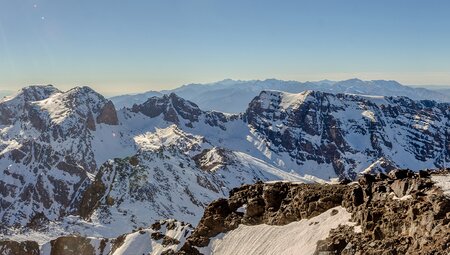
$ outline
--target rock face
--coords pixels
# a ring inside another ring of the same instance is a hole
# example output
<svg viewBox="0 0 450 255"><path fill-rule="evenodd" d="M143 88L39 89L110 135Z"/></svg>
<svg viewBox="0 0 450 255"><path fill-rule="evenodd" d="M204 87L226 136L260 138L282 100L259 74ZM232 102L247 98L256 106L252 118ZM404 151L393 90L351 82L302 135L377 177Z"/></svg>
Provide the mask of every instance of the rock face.
<svg viewBox="0 0 450 255"><path fill-rule="evenodd" d="M410 172L394 170L388 178L381 176L371 180L366 176L360 179L360 184L353 187L352 193L348 193L344 204L352 214L352 219L360 225L361 231L356 232L348 227L341 227L331 232L330 237L318 243L316 254L371 254L448 254L450 250L450 198L443 195L437 187L433 186L433 182L422 174L414 174ZM358 194L361 205L349 202L357 198L353 194Z"/></svg>
<svg viewBox="0 0 450 255"><path fill-rule="evenodd" d="M415 101L402 97L368 97L344 94L332 94L315 91L308 91L298 94L292 94L274 91L263 92L250 103L245 115L248 124L262 136L270 149L278 154L286 154L293 158L299 166L307 167L313 162L320 165L324 168L330 164L338 177L354 179L357 173L369 167L376 171L388 171L394 168L416 168L431 163L430 168L442 168L450 159L449 150L444 148L450 148L450 105L446 103L438 103L431 101ZM379 161L376 167L370 165ZM415 166L410 163L414 162Z"/></svg>
<svg viewBox="0 0 450 255"><path fill-rule="evenodd" d="M231 191L228 199L216 200L207 207L202 219L181 250L179 254L200 254L196 247L204 247L208 245L211 238L237 228L239 224L252 225L262 224L277 225L282 225L316 216L336 206L344 206L352 215L352 219L358 226L342 226L332 231L327 239L318 242L316 254L448 254L450 250L450 198L445 196L442 191L434 185L427 172L415 173L405 170L394 170L389 176L381 174L376 176L367 174L360 177L358 183L342 184L297 184L283 183L246 185ZM247 209L243 212L238 209L243 207Z"/></svg>
<svg viewBox="0 0 450 255"><path fill-rule="evenodd" d="M101 124L102 123L110 125L118 125L118 119L116 110L113 103L110 101L108 101L100 110L100 112L97 118L97 123Z"/></svg>

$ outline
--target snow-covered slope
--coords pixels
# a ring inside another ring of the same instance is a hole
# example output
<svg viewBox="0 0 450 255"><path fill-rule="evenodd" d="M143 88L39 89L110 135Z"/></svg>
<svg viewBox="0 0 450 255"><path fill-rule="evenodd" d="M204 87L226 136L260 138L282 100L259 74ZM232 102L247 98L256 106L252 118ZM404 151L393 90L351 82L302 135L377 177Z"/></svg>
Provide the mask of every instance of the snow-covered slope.
<svg viewBox="0 0 450 255"><path fill-rule="evenodd" d="M228 80L207 84L193 84L185 85L175 89L158 92L149 92L140 94L119 96L111 98L113 102L121 107L125 106L130 107L136 103L141 103L145 102L149 95L154 96L158 93L167 94L174 93L181 97L191 101L199 105L201 109L218 111L232 113L240 113L245 111L250 101L262 91L267 90L277 90L292 93L299 93L308 90L313 90L331 93L346 93L366 95L393 96L405 96L412 99L421 100L425 99L446 102L450 102L450 95L422 88L416 88L402 85L395 81L378 80L368 81L364 81L357 79L353 79L335 82L326 80L322 81L314 82L283 81L274 79L245 81Z"/></svg>
<svg viewBox="0 0 450 255"><path fill-rule="evenodd" d="M337 228L340 225L354 225L354 223L350 222L351 214L342 207L337 207L328 210L317 216L309 219L305 219L282 226L270 225L264 224L252 226L240 225L237 229L230 231L225 234L221 234L212 239L207 247L202 247L199 251L206 255L230 255L241 254L292 255L311 255L315 253L318 240L324 240L329 234L330 230Z"/></svg>

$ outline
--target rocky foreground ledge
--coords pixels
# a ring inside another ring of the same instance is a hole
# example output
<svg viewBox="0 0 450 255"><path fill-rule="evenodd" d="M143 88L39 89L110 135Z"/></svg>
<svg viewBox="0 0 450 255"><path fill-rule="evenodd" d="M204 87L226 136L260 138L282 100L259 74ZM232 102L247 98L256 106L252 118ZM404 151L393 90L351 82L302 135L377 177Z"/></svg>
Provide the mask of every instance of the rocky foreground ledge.
<svg viewBox="0 0 450 255"><path fill-rule="evenodd" d="M443 190L434 183L431 172L423 171L416 173L405 170L395 170L386 175L381 173L375 176L367 174L361 176L357 182L331 185L327 184L299 184L283 183L246 185L231 191L229 199L216 200L208 206L201 221L178 254L200 254L199 250L209 245L211 238L235 229L241 224L252 225L264 224L275 225L282 225L316 216L334 207L343 206L351 215L351 219L357 226L345 225L331 231L328 238L318 242L315 254L446 254L450 254L450 198L445 195ZM449 170L433 172L433 175L449 175ZM246 207L245 213L239 209Z"/></svg>
<svg viewBox="0 0 450 255"><path fill-rule="evenodd" d="M201 254L211 250L215 239L225 236L243 226L259 226L263 224L281 226L316 218L325 213L336 214L338 206L348 213L351 224L345 224L333 229L321 240L314 244L315 254L319 255L338 254L441 254L450 255L450 198L446 189L449 185L450 169L438 171L421 171L417 173L405 170L395 170L386 175L381 173L376 175L365 174L359 177L358 182L343 182L339 184L297 184L285 182L271 183L259 183L243 186L232 190L228 199L220 199L213 202L207 207L201 221L195 229L175 221L162 221L147 229L143 229L114 239L92 239L74 236L59 238L42 247L33 242L0 241L0 254L83 254L131 254L135 246L147 245L146 254ZM279 250L279 254L283 254L283 250Z"/></svg>

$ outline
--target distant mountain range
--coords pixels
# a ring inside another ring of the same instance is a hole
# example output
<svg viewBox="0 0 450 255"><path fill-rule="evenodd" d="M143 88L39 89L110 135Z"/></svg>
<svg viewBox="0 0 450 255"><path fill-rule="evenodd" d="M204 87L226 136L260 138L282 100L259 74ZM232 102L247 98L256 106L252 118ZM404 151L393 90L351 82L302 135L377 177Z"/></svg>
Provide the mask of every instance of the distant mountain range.
<svg viewBox="0 0 450 255"><path fill-rule="evenodd" d="M299 93L308 90L312 90L333 93L344 93L366 95L389 96L405 96L415 100L433 100L441 102L450 102L450 94L423 88L406 86L394 81L379 80L369 81L364 81L357 79L353 79L341 81L332 81L326 80L315 82L307 82L287 81L272 79L263 80L239 81L227 79L219 82L207 84L191 84L182 86L173 90L153 91L132 95L123 95L110 98L113 101L117 108L130 107L135 103L139 104L145 102L150 96L159 96L166 94L174 93L181 97L196 103L199 107L205 110L211 110L230 113L239 113L245 111L249 102L263 90L275 90L293 93Z"/></svg>

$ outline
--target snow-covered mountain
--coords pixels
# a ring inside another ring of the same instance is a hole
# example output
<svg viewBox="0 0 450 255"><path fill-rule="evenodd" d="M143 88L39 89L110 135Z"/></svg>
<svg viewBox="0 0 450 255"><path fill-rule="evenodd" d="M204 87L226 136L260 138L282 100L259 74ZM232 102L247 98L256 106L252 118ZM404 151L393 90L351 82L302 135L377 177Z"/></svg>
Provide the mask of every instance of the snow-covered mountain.
<svg viewBox="0 0 450 255"><path fill-rule="evenodd" d="M43 213L47 219L55 220L67 213L75 206L77 199L76 195L79 189L83 189L90 176L96 173L97 166L93 149L93 133L98 125L117 125L118 120L113 104L102 96L87 87L75 88L64 93L51 86L43 87L30 87L23 89L17 94L0 101L0 165L2 173L0 180L0 189L2 195L0 199L0 217L5 225L24 225L30 223L30 220L37 220Z"/></svg>
<svg viewBox="0 0 450 255"><path fill-rule="evenodd" d="M359 173L376 163L386 170L397 168L423 169L427 168L442 167L449 161L450 136L450 104L431 101L414 101L405 97L387 97L361 96L345 94L332 94L314 91L308 91L298 94L292 94L281 92L270 91L262 93L251 102L244 117L252 130L256 131L261 140L278 159L287 162L297 164L297 169L309 169L313 175L323 177L336 175L353 178Z"/></svg>
<svg viewBox="0 0 450 255"><path fill-rule="evenodd" d="M240 185L257 181L286 180L300 182L320 181L335 178L354 178L361 171L383 172L397 167L415 169L443 167L450 159L449 146L450 104L431 101L416 101L403 97L362 96L308 91L296 94L277 91L263 91L250 101L244 114L231 114L202 110L199 106L172 93L149 98L145 102L117 111L113 103L86 86L62 92L51 86L25 88L15 95L0 100L0 217L3 223L3 236L44 241L62 234L80 233L87 236L113 238L163 218L173 218L195 224L199 221L205 206L213 200L227 195L230 190ZM17 232L16 226L26 226L27 232Z"/></svg>
<svg viewBox="0 0 450 255"><path fill-rule="evenodd" d="M415 88L402 85L395 81L378 80L368 81L364 81L357 79L353 79L335 82L326 80L315 82L307 82L287 81L272 79L262 80L243 81L229 80L230 79L208 84L191 84L182 86L172 90L166 90L158 92L152 91L140 94L118 96L110 98L118 108L129 107L136 103L140 104L146 101L149 96L159 96L159 94L167 94L174 93L181 97L191 101L195 103L205 110L212 110L231 113L239 113L243 112L247 109L248 103L262 91L267 90L277 90L292 93L299 93L308 90L312 90L333 93L347 93L365 95L392 96L405 96L417 100L433 100L441 102L450 102L450 95L422 88Z"/></svg>

